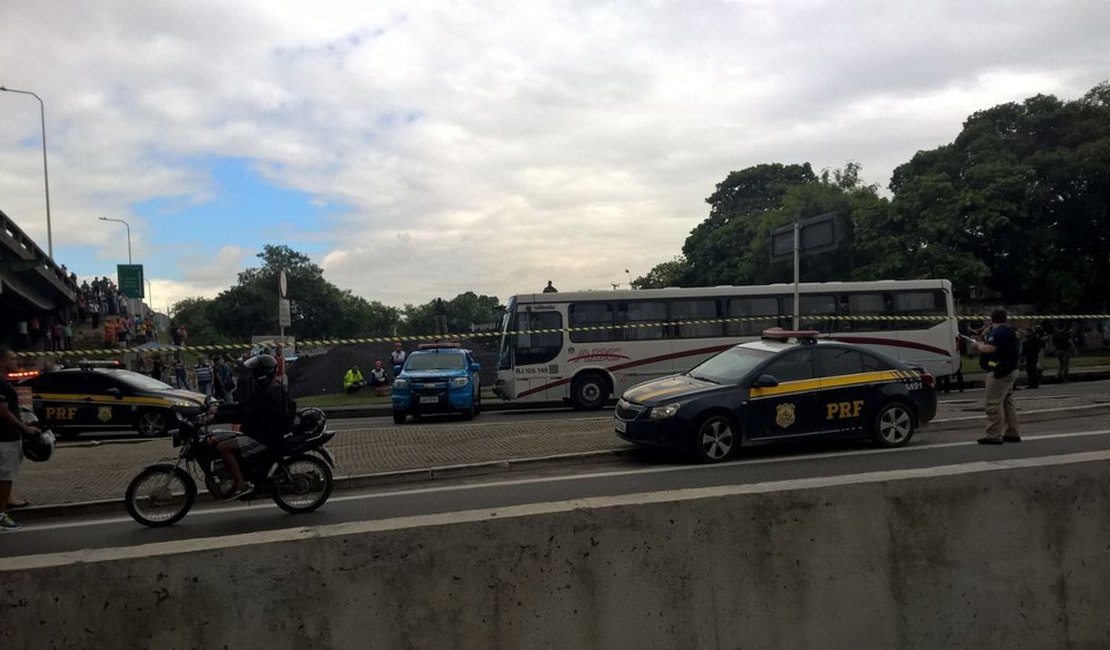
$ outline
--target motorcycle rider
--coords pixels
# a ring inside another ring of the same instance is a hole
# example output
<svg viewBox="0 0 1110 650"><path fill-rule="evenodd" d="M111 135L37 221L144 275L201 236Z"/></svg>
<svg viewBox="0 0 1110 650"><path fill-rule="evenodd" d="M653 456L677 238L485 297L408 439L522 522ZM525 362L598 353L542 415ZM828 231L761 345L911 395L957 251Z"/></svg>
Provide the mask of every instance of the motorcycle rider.
<svg viewBox="0 0 1110 650"><path fill-rule="evenodd" d="M218 443L217 448L236 485L227 498L234 498L253 491L253 485L243 478L236 452L245 458L264 451L269 447L278 446L289 431L296 411L295 404L281 381L276 377L277 361L270 354L260 354L247 360L243 364L252 379L253 384L246 402L232 405L220 405L216 417L219 421L241 423L241 435Z"/></svg>

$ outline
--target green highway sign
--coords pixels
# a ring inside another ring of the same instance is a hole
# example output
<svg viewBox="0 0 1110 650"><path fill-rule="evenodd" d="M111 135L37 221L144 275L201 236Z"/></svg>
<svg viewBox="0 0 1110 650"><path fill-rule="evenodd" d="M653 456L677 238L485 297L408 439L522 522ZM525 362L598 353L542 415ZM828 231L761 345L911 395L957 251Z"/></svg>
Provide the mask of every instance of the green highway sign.
<svg viewBox="0 0 1110 650"><path fill-rule="evenodd" d="M127 264L119 264L117 268L118 285L122 294L130 298L145 298L144 290L145 286L143 270L143 265Z"/></svg>

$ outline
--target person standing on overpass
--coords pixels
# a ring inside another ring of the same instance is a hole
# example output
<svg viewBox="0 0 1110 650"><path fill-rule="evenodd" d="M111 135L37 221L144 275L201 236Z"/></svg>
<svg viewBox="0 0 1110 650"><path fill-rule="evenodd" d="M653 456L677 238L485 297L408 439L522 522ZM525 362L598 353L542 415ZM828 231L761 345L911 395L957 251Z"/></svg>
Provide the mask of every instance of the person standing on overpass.
<svg viewBox="0 0 1110 650"><path fill-rule="evenodd" d="M1005 442L1020 442L1018 418L1013 400L1013 393L1019 362L1019 344L1016 334L1007 322L1007 312L1003 309L998 309L991 313L991 328L984 342L973 341L975 347L980 353L980 366L989 373L986 378L985 410L987 418L986 436L978 440L979 444L1001 445Z"/></svg>

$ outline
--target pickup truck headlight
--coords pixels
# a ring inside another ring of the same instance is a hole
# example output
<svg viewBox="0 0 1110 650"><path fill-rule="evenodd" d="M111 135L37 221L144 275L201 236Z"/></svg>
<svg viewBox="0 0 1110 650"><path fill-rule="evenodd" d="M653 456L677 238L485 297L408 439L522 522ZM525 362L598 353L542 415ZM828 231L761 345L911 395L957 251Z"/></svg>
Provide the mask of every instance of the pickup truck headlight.
<svg viewBox="0 0 1110 650"><path fill-rule="evenodd" d="M456 388L461 387L466 387L469 383L469 377L456 377L451 380L451 386Z"/></svg>
<svg viewBox="0 0 1110 650"><path fill-rule="evenodd" d="M409 383L407 379L398 378L393 381L393 387L397 389L407 389Z"/></svg>
<svg viewBox="0 0 1110 650"><path fill-rule="evenodd" d="M651 419L661 419L673 417L682 405L681 403L672 403L658 407L653 407L650 412L649 417Z"/></svg>

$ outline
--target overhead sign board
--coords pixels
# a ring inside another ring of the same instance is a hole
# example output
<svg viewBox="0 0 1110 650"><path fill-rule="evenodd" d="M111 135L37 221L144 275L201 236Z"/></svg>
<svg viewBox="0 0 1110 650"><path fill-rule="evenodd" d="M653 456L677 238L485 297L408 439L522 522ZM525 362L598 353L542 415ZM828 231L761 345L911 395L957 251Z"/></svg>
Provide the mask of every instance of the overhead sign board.
<svg viewBox="0 0 1110 650"><path fill-rule="evenodd" d="M290 300L286 298L279 298L279 327L286 328L291 326L291 313Z"/></svg>
<svg viewBox="0 0 1110 650"><path fill-rule="evenodd" d="M129 298L145 298L145 284L142 264L121 264L117 266L117 283L120 290L123 295Z"/></svg>
<svg viewBox="0 0 1110 650"><path fill-rule="evenodd" d="M837 246L839 239L839 230L835 211L799 221L799 253L804 256L834 250ZM794 251L794 224L775 229L771 233L770 251L772 260L779 260L791 257Z"/></svg>

